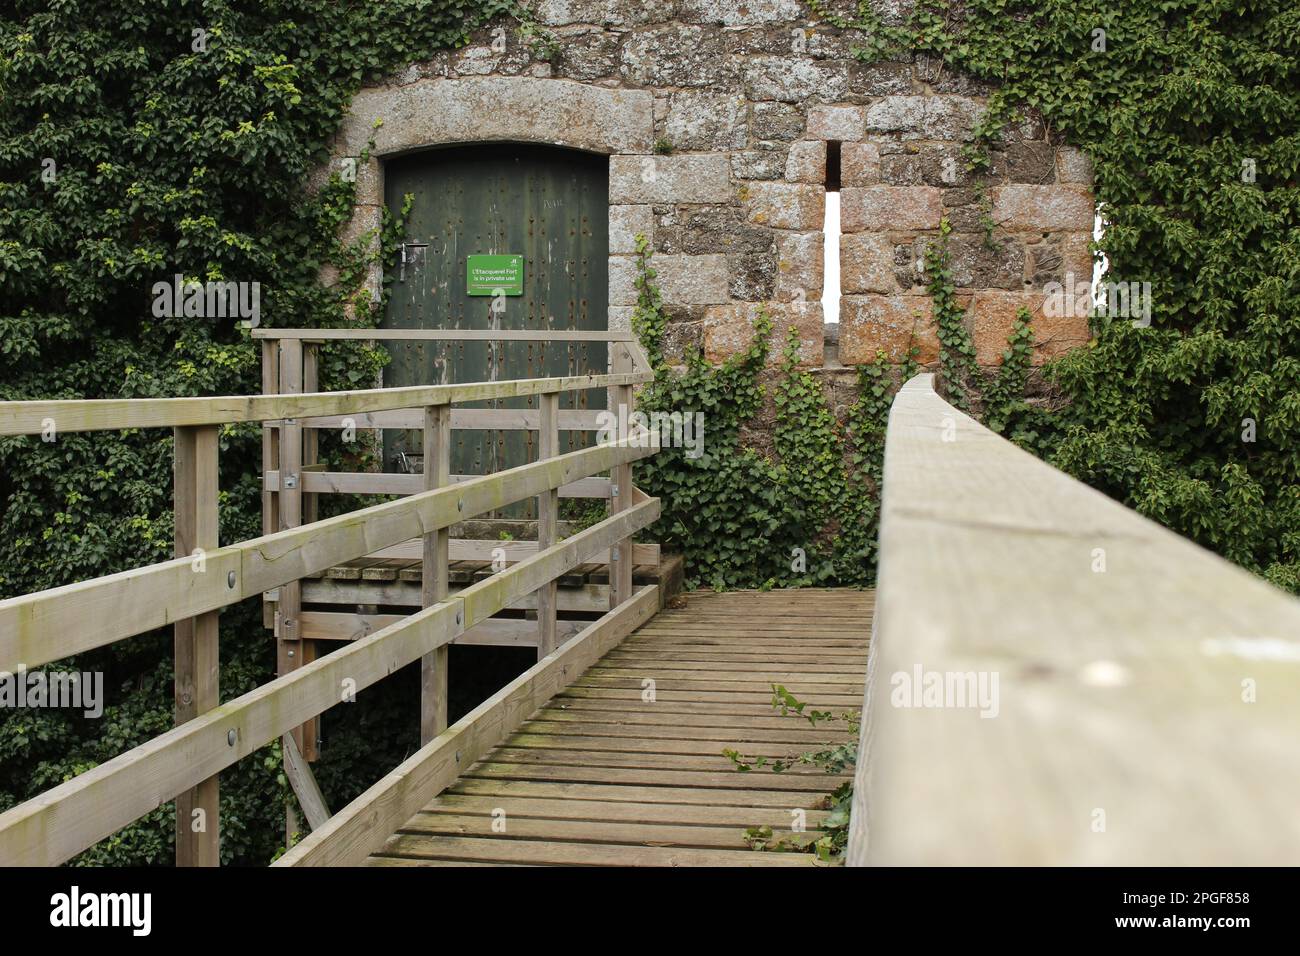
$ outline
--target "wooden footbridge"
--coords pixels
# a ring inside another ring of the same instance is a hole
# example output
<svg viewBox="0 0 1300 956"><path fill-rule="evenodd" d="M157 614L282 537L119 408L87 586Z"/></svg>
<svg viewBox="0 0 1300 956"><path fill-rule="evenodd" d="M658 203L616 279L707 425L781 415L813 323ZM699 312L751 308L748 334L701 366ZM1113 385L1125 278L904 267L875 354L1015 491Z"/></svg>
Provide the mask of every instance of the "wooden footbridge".
<svg viewBox="0 0 1300 956"><path fill-rule="evenodd" d="M165 562L0 602L0 672L47 664L165 626L175 630L176 727L0 815L0 865L58 865L169 801L176 801L178 864L217 864L219 772L277 739L309 831L276 865L810 865L810 855L750 851L744 829L770 825L776 837L818 833L827 794L843 781L808 768L736 770L722 750L783 757L836 741L835 731L778 715L769 704L776 683L820 710L863 710L849 863L1294 863L1299 857L1300 604L1021 452L941 400L927 374L907 384L896 400L888 432L877 592L810 590L675 596L678 566L655 545L632 540L659 516L660 504L634 487L633 463L658 451L659 435L622 428L595 444L579 437L600 429L594 409L560 396L605 391L609 409L632 409L635 387L653 376L633 336L615 332L263 331L264 394L242 397L0 403L0 435L46 435L89 430L172 429L175 437L176 558ZM609 343L609 369L601 374L340 392L316 391L317 350L330 338L401 337ZM422 747L350 804L330 811L311 773L318 715L419 660ZM265 534L242 543L217 541L217 439L222 425L262 423ZM278 677L249 693L220 701L217 622L222 607L260 597L278 649ZM537 646L538 662L449 726L447 648L454 643ZM420 430L423 467L405 474L328 472L317 460L319 434L329 428ZM457 428L527 432L536 459L489 475L452 474L451 445ZM488 538L471 520L535 500L532 540ZM558 521L561 497L605 499L608 516L579 531ZM320 494L388 494L393 501L319 519Z"/></svg>

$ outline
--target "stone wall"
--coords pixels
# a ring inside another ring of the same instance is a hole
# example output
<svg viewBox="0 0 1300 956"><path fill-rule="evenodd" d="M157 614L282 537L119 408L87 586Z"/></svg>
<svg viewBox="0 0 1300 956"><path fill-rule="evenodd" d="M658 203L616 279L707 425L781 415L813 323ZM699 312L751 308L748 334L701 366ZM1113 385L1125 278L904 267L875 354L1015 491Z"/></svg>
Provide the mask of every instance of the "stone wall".
<svg viewBox="0 0 1300 956"><path fill-rule="evenodd" d="M898 359L914 339L925 363L936 360L938 348L919 264L927 241L948 217L955 275L981 363L997 364L1018 307L1032 310L1040 359L1088 340L1087 319L1043 316L1043 286L1068 274L1091 277L1088 241L1094 218L1087 158L1050 142L1041 123L1031 119L1012 131L980 188L966 170L960 153L984 107L987 88L926 61L864 64L853 57L854 36L817 22L807 6L795 0L539 0L531 5L538 24L558 41L552 45L521 35L515 23L490 27L463 50L445 53L359 93L333 151L337 158L356 156L373 136L377 155L361 170L354 234L378 224L384 155L453 142L511 140L563 145L610 155L610 327L626 328L636 299L633 236L647 235L670 317L669 353L697 344L715 362L743 347L760 308L775 319L774 355L791 327L797 328L806 366L838 365L824 350L822 233L826 190L827 140L842 143L842 299L837 361L849 366L871 360L879 348Z"/></svg>

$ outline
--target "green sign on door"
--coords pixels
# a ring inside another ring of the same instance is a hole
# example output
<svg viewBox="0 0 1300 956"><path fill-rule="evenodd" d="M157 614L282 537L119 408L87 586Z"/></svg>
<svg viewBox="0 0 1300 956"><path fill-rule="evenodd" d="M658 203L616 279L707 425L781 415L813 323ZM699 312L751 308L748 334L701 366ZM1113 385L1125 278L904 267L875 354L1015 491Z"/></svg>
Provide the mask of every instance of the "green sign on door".
<svg viewBox="0 0 1300 956"><path fill-rule="evenodd" d="M488 296L502 294L510 296L518 296L524 294L524 256L516 254L503 255L467 255L467 294L471 296Z"/></svg>

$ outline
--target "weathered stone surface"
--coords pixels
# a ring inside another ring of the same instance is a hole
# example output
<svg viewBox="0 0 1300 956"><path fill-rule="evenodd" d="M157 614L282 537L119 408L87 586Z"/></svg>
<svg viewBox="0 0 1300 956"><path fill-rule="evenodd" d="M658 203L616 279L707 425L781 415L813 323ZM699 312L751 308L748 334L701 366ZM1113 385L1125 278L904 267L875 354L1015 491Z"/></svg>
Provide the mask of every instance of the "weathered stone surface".
<svg viewBox="0 0 1300 956"><path fill-rule="evenodd" d="M655 256L653 263L664 302L671 305L707 305L728 302L728 280L727 257L722 254L692 256L688 255L666 256Z"/></svg>
<svg viewBox="0 0 1300 956"><path fill-rule="evenodd" d="M342 161L336 161L323 169L327 176L337 171L341 177L347 174L355 173L355 184L354 201L357 206L382 206L384 203L382 170L379 161L373 157L364 162L358 157L344 157L351 161L345 165Z"/></svg>
<svg viewBox="0 0 1300 956"><path fill-rule="evenodd" d="M769 340L768 362L774 364L780 361L790 328L797 329L800 342L799 364L810 368L822 365L824 340L822 308L819 302L789 303L741 303L711 307L705 313L704 351L706 359L715 364L746 350L752 342L755 323L761 310L766 311L774 324Z"/></svg>
<svg viewBox="0 0 1300 956"><path fill-rule="evenodd" d="M1026 141L1009 144L1005 149L993 153L990 171L992 176L1006 179L1013 183L1047 184L1054 181L1056 164L1055 149L1045 141Z"/></svg>
<svg viewBox="0 0 1300 956"><path fill-rule="evenodd" d="M764 301L774 298L776 285L776 269L777 257L775 251L763 251L761 252L739 252L728 256L729 285L728 290L733 300L747 302Z"/></svg>
<svg viewBox="0 0 1300 956"><path fill-rule="evenodd" d="M807 55L808 33L805 29L791 24L783 26L759 26L747 28L733 28L725 31L728 54L740 57L758 55Z"/></svg>
<svg viewBox="0 0 1300 956"><path fill-rule="evenodd" d="M802 19L805 15L802 5L796 0L746 0L742 3L737 3L732 0L679 0L677 15L682 21L706 24L718 24L728 27L744 27L778 23L786 23Z"/></svg>
<svg viewBox="0 0 1300 956"><path fill-rule="evenodd" d="M675 221L681 224L682 250L690 254L702 254L717 252L773 253L775 249L775 236L771 229L749 223L740 207L732 205L685 207L674 213Z"/></svg>
<svg viewBox="0 0 1300 956"><path fill-rule="evenodd" d="M787 181L822 184L826 183L826 143L821 140L807 140L793 143L788 154L784 177Z"/></svg>
<svg viewBox="0 0 1300 956"><path fill-rule="evenodd" d="M753 100L836 102L843 99L848 87L848 64L797 59L789 57L754 57L744 66L744 81L747 94Z"/></svg>
<svg viewBox="0 0 1300 956"><path fill-rule="evenodd" d="M739 180L769 180L782 178L785 169L787 158L786 150L749 150L734 152L731 157L733 176Z"/></svg>
<svg viewBox="0 0 1300 956"><path fill-rule="evenodd" d="M944 214L948 219L953 230L960 232L974 232L986 230L986 221L991 222L991 211L977 201L972 201L968 204L948 206L947 201L950 190L945 190L945 205Z"/></svg>
<svg viewBox="0 0 1300 956"><path fill-rule="evenodd" d="M551 144L599 152L649 152L653 142L652 95L643 91L600 88L566 80L525 77L477 77L421 80L405 86L367 88L358 92L342 125L336 150L338 155L358 155L373 134L378 156L431 145L502 140ZM374 121L383 120L377 130Z"/></svg>
<svg viewBox="0 0 1300 956"><path fill-rule="evenodd" d="M881 96L911 93L914 89L912 64L887 62L871 63L855 62L850 66L849 83L849 92L862 96Z"/></svg>
<svg viewBox="0 0 1300 956"><path fill-rule="evenodd" d="M626 203L663 202L711 202L724 201L730 197L731 191L729 162L724 154L710 153L657 156L613 156L610 161L610 201Z"/></svg>
<svg viewBox="0 0 1300 956"><path fill-rule="evenodd" d="M653 234L654 221L651 206L644 204L631 204L629 205L610 205L609 210L609 253L614 254L629 254L636 252L635 239L637 234L643 234L648 240Z"/></svg>
<svg viewBox="0 0 1300 956"><path fill-rule="evenodd" d="M924 365L937 361L939 353L937 333L932 317L933 307L929 296L897 295L869 295L865 296L845 296L840 303L840 325L839 358L844 365L861 365L874 361L878 351L883 351L890 361L897 363L906 359L911 348L918 349L917 361Z"/></svg>
<svg viewBox="0 0 1300 956"><path fill-rule="evenodd" d="M750 122L751 134L754 140L792 141L799 138L803 135L805 124L802 111L796 105L776 102L758 102L753 105Z"/></svg>
<svg viewBox="0 0 1300 956"><path fill-rule="evenodd" d="M917 58L915 73L917 80L926 84L933 93L956 94L971 96L986 96L992 93L995 87L990 83L974 78L963 72L952 68L951 64L942 58L924 55Z"/></svg>
<svg viewBox="0 0 1300 956"><path fill-rule="evenodd" d="M938 229L943 211L939 188L927 186L898 187L894 186L872 186L868 187L846 187L841 192L841 227L843 232L931 229Z"/></svg>
<svg viewBox="0 0 1300 956"><path fill-rule="evenodd" d="M1048 238L1030 241L1027 246L1027 290L1041 289L1050 282L1090 281L1093 271L1093 261L1089 246L1090 235L1083 233L1052 234Z"/></svg>
<svg viewBox="0 0 1300 956"><path fill-rule="evenodd" d="M652 261L664 303L669 306L709 305L728 301L728 281L726 257L722 255L706 255L694 256L676 254L672 255L656 255ZM609 261L610 301L612 305L635 306L637 299L635 280L637 275L634 257L611 255Z"/></svg>
<svg viewBox="0 0 1300 956"><path fill-rule="evenodd" d="M671 20L675 11L675 0L539 0L533 10L533 14L539 24L546 26L563 26L573 24L592 24L619 27L628 27Z"/></svg>
<svg viewBox="0 0 1300 956"><path fill-rule="evenodd" d="M719 31L698 26L674 24L633 32L623 44L621 60L621 75L634 84L659 87L695 87L716 86L734 77L737 65L726 56L725 43Z"/></svg>
<svg viewBox="0 0 1300 956"><path fill-rule="evenodd" d="M870 106L866 113L866 127L869 132L894 133L905 139L915 138L937 140L966 140L984 108L976 101L967 97L951 96L894 95L885 97Z"/></svg>
<svg viewBox="0 0 1300 956"><path fill-rule="evenodd" d="M559 34L560 50L552 65L556 75L584 81L595 80L616 75L619 71L621 34L602 30L579 29L578 31Z"/></svg>
<svg viewBox="0 0 1300 956"><path fill-rule="evenodd" d="M796 301L819 301L822 295L824 280L824 235L820 232L781 235L778 245L776 299L783 302Z"/></svg>
<svg viewBox="0 0 1300 956"><path fill-rule="evenodd" d="M529 47L515 34L508 38L504 50L495 50L489 45L474 45L463 48L451 54L450 61L451 72L462 76L515 75L523 71L532 61Z"/></svg>
<svg viewBox="0 0 1300 956"><path fill-rule="evenodd" d="M928 284L928 278L925 271L925 257L928 241L925 237L919 237L909 242L894 244L893 249L894 279L900 290L918 292Z"/></svg>
<svg viewBox="0 0 1300 956"><path fill-rule="evenodd" d="M1069 183L1091 185L1093 181L1093 165L1090 158L1083 151L1070 147L1061 147L1057 152L1057 172L1060 183Z"/></svg>
<svg viewBox="0 0 1300 956"><path fill-rule="evenodd" d="M880 178L882 182L893 185L929 185L942 187L963 186L971 180L958 144L927 144L921 145L909 143L904 151L883 156L880 162Z"/></svg>
<svg viewBox="0 0 1300 956"><path fill-rule="evenodd" d="M958 233L950 237L949 246L950 264L953 284L959 288L990 288L1010 290L1019 290L1023 287L1025 270L1025 252L1023 244L1017 239L1008 237L993 240L992 247L984 234Z"/></svg>
<svg viewBox="0 0 1300 956"><path fill-rule="evenodd" d="M355 205L352 219L344 225L339 239L348 246L361 242L364 249L377 249L379 245L379 232L382 226L382 218L383 205Z"/></svg>
<svg viewBox="0 0 1300 956"><path fill-rule="evenodd" d="M838 106L814 105L809 108L807 130L809 138L828 140L851 141L861 140L865 131L865 116L862 108L854 106Z"/></svg>
<svg viewBox="0 0 1300 956"><path fill-rule="evenodd" d="M747 138L747 108L744 98L738 94L718 94L702 91L678 91L672 94L668 111L663 127L665 137L677 150L730 150L744 148Z"/></svg>
<svg viewBox="0 0 1300 956"><path fill-rule="evenodd" d="M663 340L663 350L666 358L670 364L683 364L688 352L692 350L703 351L704 321L671 322L666 325Z"/></svg>
<svg viewBox="0 0 1300 956"><path fill-rule="evenodd" d="M823 23L816 26L803 28L807 54L817 59L853 59L854 50L862 44L853 31L836 29Z"/></svg>
<svg viewBox="0 0 1300 956"><path fill-rule="evenodd" d="M1087 316L1048 317L1043 312L1044 297L1041 293L980 290L975 293L967 309L967 322L976 350L976 361L983 366L1000 365L1019 311L1023 307L1030 313L1035 345L1033 364L1040 364L1073 348L1086 344L1090 337Z"/></svg>
<svg viewBox="0 0 1300 956"><path fill-rule="evenodd" d="M843 143L841 150L841 186L861 186L878 184L881 179L881 156L877 144L869 142L860 143Z"/></svg>
<svg viewBox="0 0 1300 956"><path fill-rule="evenodd" d="M847 295L870 293L893 293L896 288L895 277L894 246L885 235L874 233L851 233L840 236L840 281L842 294ZM903 288L911 286L909 281Z"/></svg>
<svg viewBox="0 0 1300 956"><path fill-rule="evenodd" d="M905 24L914 14L916 6L916 0L873 0L872 7L884 25L897 26Z"/></svg>
<svg viewBox="0 0 1300 956"><path fill-rule="evenodd" d="M993 218L1001 227L1009 229L1027 229L1043 231L1068 231L1091 230L1096 210L1091 195L1078 187L1058 186L1008 185L993 189Z"/></svg>
<svg viewBox="0 0 1300 956"><path fill-rule="evenodd" d="M805 231L820 229L824 219L825 190L821 187L809 184L754 182L745 187L745 205L750 221L775 228Z"/></svg>
<svg viewBox="0 0 1300 956"><path fill-rule="evenodd" d="M626 306L634 306L637 301L637 290L635 284L637 273L634 257L623 255L609 255L608 262L609 302L611 307Z"/></svg>

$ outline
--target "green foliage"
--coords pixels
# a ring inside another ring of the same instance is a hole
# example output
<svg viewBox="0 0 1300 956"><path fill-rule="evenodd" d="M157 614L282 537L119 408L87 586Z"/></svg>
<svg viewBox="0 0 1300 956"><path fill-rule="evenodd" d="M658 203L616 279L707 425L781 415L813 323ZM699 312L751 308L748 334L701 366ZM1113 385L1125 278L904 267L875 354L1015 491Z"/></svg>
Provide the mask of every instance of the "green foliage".
<svg viewBox="0 0 1300 956"><path fill-rule="evenodd" d="M666 448L637 467L638 484L663 502L664 514L648 535L685 552L687 585L719 588L866 585L874 581L879 464L883 456L884 422L897 377L912 369L890 370L883 357L860 370L861 396L842 427L826 403L820 383L798 364L798 337L792 329L769 397L775 414L772 456L743 443L742 428L762 410L769 391L761 380L767 366L772 323L761 313L748 348L715 367L696 349L689 350L682 370L669 368L662 348L667 323L645 239L637 236L638 303L631 320L657 375L638 397L642 411L704 413L705 453L693 459L684 448Z"/></svg>
<svg viewBox="0 0 1300 956"><path fill-rule="evenodd" d="M780 684L773 684L771 706L783 716L802 717L815 727L823 723L843 723L849 738L841 743L789 757L770 759L764 756L748 757L733 749L725 749L723 753L740 773L766 768L779 774L795 766L813 766L828 774L851 774L856 766L860 713L839 713L811 709ZM744 838L753 850L814 853L821 862L841 863L848 839L854 781L848 779L825 798L824 807L829 812L813 838L802 842L796 837L775 839L773 829L766 825L747 828Z"/></svg>
<svg viewBox="0 0 1300 956"><path fill-rule="evenodd" d="M1040 454L1048 447L1048 439L1058 434L1058 426L1041 407L1027 400L1026 395L1034 349L1034 338L1028 310L1021 307L1008 339L1008 346L996 371L991 374L977 364L975 350L962 308L958 305L949 262L948 243L950 225L946 217L941 223L938 237L927 245L924 263L940 347L940 372L948 400L956 407L979 415L989 428Z"/></svg>
<svg viewBox="0 0 1300 956"><path fill-rule="evenodd" d="M313 195L305 188L356 89L366 80L465 41L472 28L513 6L501 0L416 0L346 5L297 0L213 0L165 4L128 0L14 0L0 15L0 399L129 398L250 393L260 390L258 347L233 321L152 316L152 284L172 278L260 282L264 325L326 327L373 319L375 305L362 285L372 244L363 236L349 246L336 241L337 228L351 216L354 186L335 175ZM136 431L0 439L0 595L36 591L171 557L171 435ZM0 714L0 809L18 803L168 729L172 711L170 634L158 632L61 663L62 668L104 671L108 707L99 721L57 710L20 710ZM223 861L265 864L281 843L285 789L274 746L252 755L222 774ZM260 534L260 429L237 425L221 432L220 536L223 544ZM330 719L323 781L332 803L345 793L329 763L356 751L392 764L417 730L363 695L359 704ZM226 700L267 681L274 671L273 642L261 625L258 601L222 613L222 697ZM172 811L168 804L82 855L79 863L167 864L172 856ZM371 384L383 357L361 347L327 351L320 371L325 389ZM366 448L335 443L324 448L327 461L364 461ZM381 247L389 250L396 220L384 223ZM317 279L327 265L338 275L332 286Z"/></svg>

